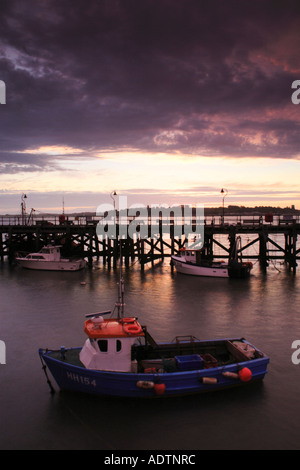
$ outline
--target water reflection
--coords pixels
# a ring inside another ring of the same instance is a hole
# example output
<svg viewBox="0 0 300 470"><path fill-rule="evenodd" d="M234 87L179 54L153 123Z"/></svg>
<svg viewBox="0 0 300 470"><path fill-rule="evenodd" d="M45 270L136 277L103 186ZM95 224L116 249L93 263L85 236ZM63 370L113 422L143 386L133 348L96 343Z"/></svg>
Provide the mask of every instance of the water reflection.
<svg viewBox="0 0 300 470"><path fill-rule="evenodd" d="M263 384L244 389L229 390L215 394L150 402L144 402L58 393L51 398L37 354L38 347L81 346L85 339L83 324L85 313L113 309L117 298L118 271L110 270L99 263L92 269L77 273L38 273L3 264L0 271L1 319L1 340L5 341L7 348L7 365L0 368L1 384L0 399L1 419L6 432L1 435L1 448L29 448L142 449L291 448L299 446L300 427L299 422L300 368L291 363L291 345L293 340L300 339L300 278L283 270L269 269L265 275L255 265L251 279L243 280L197 278L181 275L171 271L169 260L141 273L138 263L123 271L126 287L125 298L127 314L137 315L157 341L171 340L177 335L193 335L201 339L235 336L244 336L271 356L269 372Z"/></svg>

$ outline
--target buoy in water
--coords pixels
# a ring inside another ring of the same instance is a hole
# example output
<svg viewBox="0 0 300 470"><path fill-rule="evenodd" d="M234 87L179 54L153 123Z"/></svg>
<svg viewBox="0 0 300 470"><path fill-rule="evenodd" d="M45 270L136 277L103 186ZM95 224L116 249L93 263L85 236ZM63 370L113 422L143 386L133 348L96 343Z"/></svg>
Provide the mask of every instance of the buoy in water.
<svg viewBox="0 0 300 470"><path fill-rule="evenodd" d="M239 377L242 382L249 382L252 378L252 374L251 370L245 367L246 368L241 369L238 373Z"/></svg>

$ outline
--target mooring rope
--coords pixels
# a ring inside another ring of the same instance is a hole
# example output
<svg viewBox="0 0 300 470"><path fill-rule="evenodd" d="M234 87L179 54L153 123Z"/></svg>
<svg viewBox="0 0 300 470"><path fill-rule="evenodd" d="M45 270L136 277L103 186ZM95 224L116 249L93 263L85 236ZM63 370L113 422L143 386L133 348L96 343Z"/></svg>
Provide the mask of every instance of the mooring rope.
<svg viewBox="0 0 300 470"><path fill-rule="evenodd" d="M45 374L47 382L49 386L51 394L55 394L55 390L48 376L47 371L47 367L41 355L40 356L39 354L42 365L42 368Z"/></svg>

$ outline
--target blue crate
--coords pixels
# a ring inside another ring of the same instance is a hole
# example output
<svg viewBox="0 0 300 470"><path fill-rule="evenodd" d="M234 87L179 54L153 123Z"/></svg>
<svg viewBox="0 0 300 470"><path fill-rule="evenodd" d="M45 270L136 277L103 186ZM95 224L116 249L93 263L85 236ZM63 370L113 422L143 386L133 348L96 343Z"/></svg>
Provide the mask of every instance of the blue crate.
<svg viewBox="0 0 300 470"><path fill-rule="evenodd" d="M185 371L199 369L203 369L203 360L200 355L196 354L193 355L175 356L176 361L178 369L181 371Z"/></svg>

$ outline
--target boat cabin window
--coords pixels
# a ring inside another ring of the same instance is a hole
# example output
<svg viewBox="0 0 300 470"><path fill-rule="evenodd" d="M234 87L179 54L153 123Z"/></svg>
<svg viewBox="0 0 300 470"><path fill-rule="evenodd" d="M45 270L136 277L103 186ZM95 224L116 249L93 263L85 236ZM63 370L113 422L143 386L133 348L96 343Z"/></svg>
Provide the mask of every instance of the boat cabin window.
<svg viewBox="0 0 300 470"><path fill-rule="evenodd" d="M108 350L108 341L106 340L98 340L99 351L100 350L102 352L107 352Z"/></svg>
<svg viewBox="0 0 300 470"><path fill-rule="evenodd" d="M109 340L103 339L99 339L97 342L100 352L105 353L114 351L118 353L122 351L122 341L118 339L115 340L115 341L111 339ZM109 346L109 342L110 344L112 346Z"/></svg>

